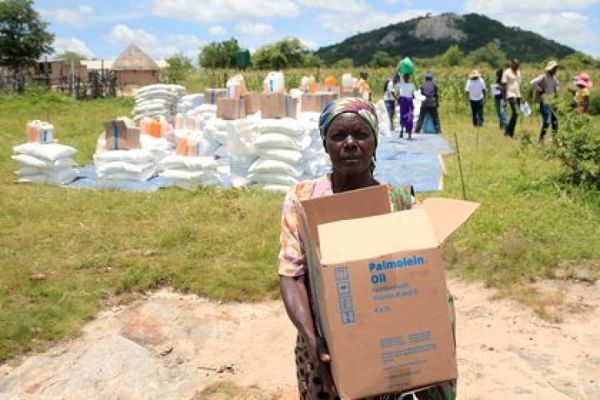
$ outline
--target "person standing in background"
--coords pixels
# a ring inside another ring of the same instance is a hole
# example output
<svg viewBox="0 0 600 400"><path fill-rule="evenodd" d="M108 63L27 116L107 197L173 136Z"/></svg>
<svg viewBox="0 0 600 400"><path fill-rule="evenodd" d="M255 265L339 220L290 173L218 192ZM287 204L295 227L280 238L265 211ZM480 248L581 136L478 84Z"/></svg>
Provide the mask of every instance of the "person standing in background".
<svg viewBox="0 0 600 400"><path fill-rule="evenodd" d="M425 75L425 82L421 85L420 90L425 99L422 103L416 128L415 132L421 132L422 126L424 122L426 115L431 115L436 133L441 133L441 131L438 111L439 101L438 89L436 85L433 81L433 77L431 72L427 72Z"/></svg>
<svg viewBox="0 0 600 400"><path fill-rule="evenodd" d="M568 89L573 93L574 97L572 105L576 113L582 114L588 112L589 106L590 90L593 86L593 83L587 73L581 73L574 78L575 89Z"/></svg>
<svg viewBox="0 0 600 400"><path fill-rule="evenodd" d="M415 86L410 80L410 74L404 73L397 84L395 89L399 104L400 110L400 123L401 127L400 138L404 137L402 132L406 131L408 135L408 139L412 141L412 135L414 112L413 97L414 99Z"/></svg>
<svg viewBox="0 0 600 400"><path fill-rule="evenodd" d="M541 75L533 79L530 83L533 86L534 98L540 102L540 110L542 117L542 126L538 142L539 144L543 144L547 129L551 126L554 133L558 132L558 118L556 113L549 101L549 96L557 97L558 95L559 83L555 76L559 66L557 62L553 60L548 62L545 68L545 72Z"/></svg>
<svg viewBox="0 0 600 400"><path fill-rule="evenodd" d="M391 77L387 79L384 85L384 93L383 97L390 121L390 128L392 131L394 126L393 121L395 110L397 100L395 94L395 86L399 79L398 74L394 74L394 76L392 79Z"/></svg>
<svg viewBox="0 0 600 400"><path fill-rule="evenodd" d="M363 100L370 101L371 99L371 92L370 87L367 81L369 76L367 72L363 71L359 73L360 79L356 82L356 87L358 91L358 96L362 98Z"/></svg>
<svg viewBox="0 0 600 400"><path fill-rule="evenodd" d="M517 58L511 60L510 67L504 71L501 81L503 89L505 102L508 102L511 109L511 118L505 130L505 136L510 137L514 137L515 129L518 116L518 112L521 101L521 92L520 87L521 83L520 62Z"/></svg>
<svg viewBox="0 0 600 400"><path fill-rule="evenodd" d="M465 89L467 97L470 103L471 109L473 126L478 127L483 126L484 118L484 111L483 113L484 102L486 95L486 84L478 70L474 70L469 73L469 78L466 84Z"/></svg>
<svg viewBox="0 0 600 400"><path fill-rule="evenodd" d="M494 98L494 102L499 122L499 127L505 132L508 125L505 109L505 99L504 88L502 84L503 69L496 69L496 81L492 84L490 88L492 94Z"/></svg>

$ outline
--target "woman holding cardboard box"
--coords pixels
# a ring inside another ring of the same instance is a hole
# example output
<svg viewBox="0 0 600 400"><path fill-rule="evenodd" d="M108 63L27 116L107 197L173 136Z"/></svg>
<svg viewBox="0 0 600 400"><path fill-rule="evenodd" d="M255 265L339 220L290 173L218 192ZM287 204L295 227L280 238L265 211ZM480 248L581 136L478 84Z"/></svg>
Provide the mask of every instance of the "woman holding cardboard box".
<svg viewBox="0 0 600 400"><path fill-rule="evenodd" d="M332 357L328 353L325 342L316 332L313 301L308 280L305 250L297 212L294 205L296 202L371 186L380 185L373 177L375 165L375 152L378 141L378 122L375 109L371 103L360 98L340 98L329 103L324 109L320 117L319 126L325 149L330 156L333 168L331 173L319 179L299 183L287 194L283 207L281 239L281 249L279 257L279 271L282 296L289 317L299 331L295 351L298 383L300 399L339 399L328 367ZM455 400L455 381L418 392L416 396L421 400ZM388 187L391 206L394 211L409 209L416 203L411 191L404 188L396 189ZM377 395L376 399L400 399L401 393ZM451 298L448 304L452 307Z"/></svg>

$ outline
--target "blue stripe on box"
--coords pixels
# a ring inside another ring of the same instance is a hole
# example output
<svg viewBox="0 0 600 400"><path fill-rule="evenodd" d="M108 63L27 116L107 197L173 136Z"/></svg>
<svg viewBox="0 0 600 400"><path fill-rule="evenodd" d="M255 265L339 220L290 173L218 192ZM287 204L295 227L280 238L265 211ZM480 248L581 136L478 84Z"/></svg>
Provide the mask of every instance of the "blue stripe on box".
<svg viewBox="0 0 600 400"><path fill-rule="evenodd" d="M273 83L273 79L270 79L269 82L269 90L272 94L274 90L273 85L274 87Z"/></svg>
<svg viewBox="0 0 600 400"><path fill-rule="evenodd" d="M113 132L114 148L115 150L119 150L119 144L118 140L119 136L119 129L115 121L112 122L113 128Z"/></svg>
<svg viewBox="0 0 600 400"><path fill-rule="evenodd" d="M289 115L289 105L288 103L289 99L288 97L284 95L285 113L285 117L288 117Z"/></svg>

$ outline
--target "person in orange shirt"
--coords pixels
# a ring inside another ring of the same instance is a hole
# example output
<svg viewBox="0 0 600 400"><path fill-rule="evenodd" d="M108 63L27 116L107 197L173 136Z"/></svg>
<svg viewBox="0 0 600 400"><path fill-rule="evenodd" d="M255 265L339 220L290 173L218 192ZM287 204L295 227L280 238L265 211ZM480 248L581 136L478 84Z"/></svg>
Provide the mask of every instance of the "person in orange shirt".
<svg viewBox="0 0 600 400"><path fill-rule="evenodd" d="M361 72L360 73L360 79L357 81L356 86L357 90L358 88L358 94L363 100L370 101L371 99L371 92L370 87L367 81L369 76L367 72L363 71Z"/></svg>

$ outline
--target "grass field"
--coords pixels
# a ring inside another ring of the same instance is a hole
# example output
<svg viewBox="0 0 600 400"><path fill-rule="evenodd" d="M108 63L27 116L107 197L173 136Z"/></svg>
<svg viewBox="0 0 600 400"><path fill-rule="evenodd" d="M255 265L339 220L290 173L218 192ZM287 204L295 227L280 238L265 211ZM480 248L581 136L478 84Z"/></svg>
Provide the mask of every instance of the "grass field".
<svg viewBox="0 0 600 400"><path fill-rule="evenodd" d="M206 189L193 192L171 189L148 194L111 191L89 191L13 183L16 164L10 160L13 145L23 142L25 121L35 118L49 119L55 124L57 138L80 149L77 159L81 166L90 162L104 120L130 112L133 102L127 99L113 99L79 102L53 94L36 93L20 97L0 97L0 327L0 362L29 350L38 350L55 340L71 336L108 301L162 285L172 285L178 289L217 299L249 301L278 297L276 266L280 206L284 196L256 191ZM450 268L465 279L480 279L509 293L532 280L554 276L556 269L567 269L567 276L576 277L585 264L591 279L599 277L600 244L600 197L598 193L559 185L555 178L561 167L554 161L548 160L539 147L521 144L521 132L529 132L535 139L540 121L532 118L520 123L516 140L506 140L497 127L495 116L488 109L486 126L480 132L479 146L464 103L446 103L441 111L442 129L450 142L454 142L452 133L457 132L460 144L468 198L482 203L481 211L443 247ZM448 172L442 196L461 198L461 189L456 157L445 157ZM29 279L34 273L44 273L44 280ZM600 130L600 121L597 117L593 124Z"/></svg>

